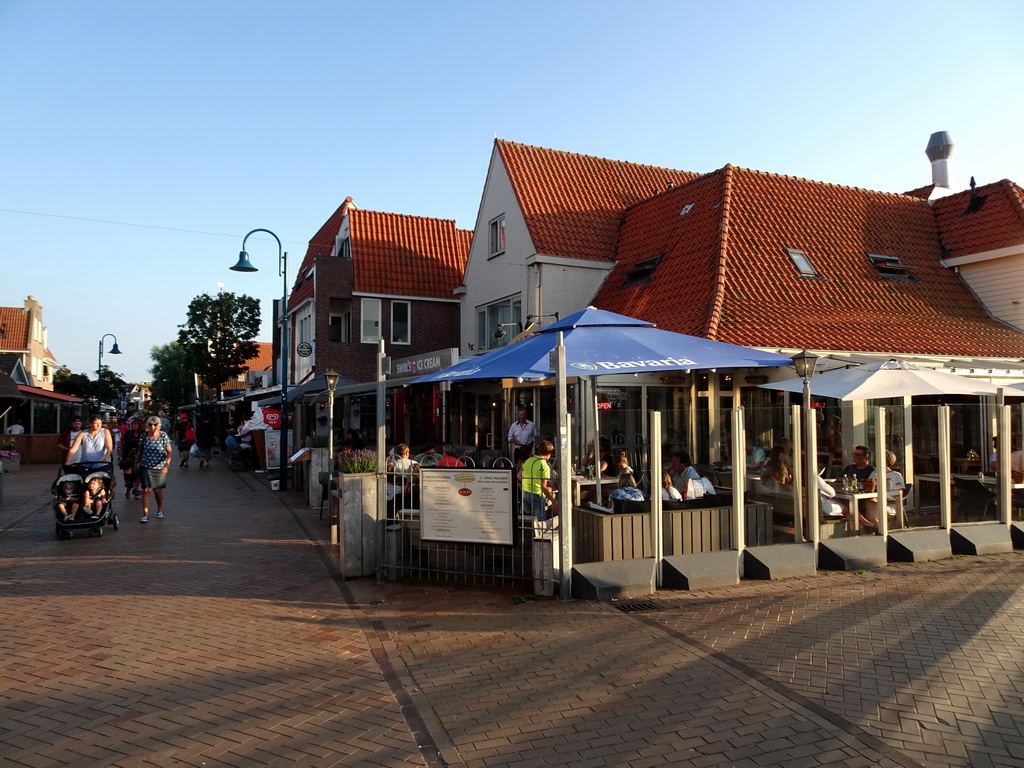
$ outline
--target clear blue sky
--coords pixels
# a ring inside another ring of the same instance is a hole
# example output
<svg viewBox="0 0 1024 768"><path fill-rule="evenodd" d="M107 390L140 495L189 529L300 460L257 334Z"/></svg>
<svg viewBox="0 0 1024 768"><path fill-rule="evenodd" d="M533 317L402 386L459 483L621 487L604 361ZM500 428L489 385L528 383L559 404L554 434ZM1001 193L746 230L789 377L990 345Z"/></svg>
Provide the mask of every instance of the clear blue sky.
<svg viewBox="0 0 1024 768"><path fill-rule="evenodd" d="M732 165L891 192L902 192L931 182L924 148L932 131L949 130L955 142L954 186L1010 178L1023 184L1024 3L1019 0L964 2L733 2L562 0L508 2L279 2L0 0L0 249L0 306L19 306L29 293L43 304L52 352L75 372L94 371L99 337L114 332L125 355L103 359L130 381L148 378L150 348L173 340L191 297L223 288L262 299L266 316L282 289L273 241L251 239L248 248L258 274L231 273L244 233L262 226L285 241L292 281L308 240L348 194L364 209L455 219L460 227L473 229L493 139L500 138L563 150L701 172Z"/></svg>

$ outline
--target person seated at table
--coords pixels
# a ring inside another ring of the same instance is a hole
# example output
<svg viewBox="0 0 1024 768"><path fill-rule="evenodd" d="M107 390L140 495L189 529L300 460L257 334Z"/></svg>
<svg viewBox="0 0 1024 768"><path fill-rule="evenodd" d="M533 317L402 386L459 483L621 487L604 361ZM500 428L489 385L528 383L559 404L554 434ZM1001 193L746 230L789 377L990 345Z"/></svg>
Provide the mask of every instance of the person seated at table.
<svg viewBox="0 0 1024 768"><path fill-rule="evenodd" d="M844 514L842 506L834 498L836 494L835 487L819 475L816 477L819 494L819 505L823 518L843 518Z"/></svg>
<svg viewBox="0 0 1024 768"><path fill-rule="evenodd" d="M767 457L764 449L754 444L753 438L748 436L746 439L746 463L748 471L759 471L761 467L765 462Z"/></svg>
<svg viewBox="0 0 1024 768"><path fill-rule="evenodd" d="M692 465L690 455L685 451L678 451L672 454L669 471L674 485L680 493L683 500L703 497L707 493L714 493L704 483L700 475Z"/></svg>
<svg viewBox="0 0 1024 768"><path fill-rule="evenodd" d="M989 456L988 465L991 472L998 472L998 456L997 437L993 435L992 442L992 450Z"/></svg>
<svg viewBox="0 0 1024 768"><path fill-rule="evenodd" d="M419 494L414 482L416 473L419 465L410 458L410 447L405 443L395 446L394 455L389 459L386 472L394 478L392 483L398 490L397 495L401 496L401 508L419 508Z"/></svg>
<svg viewBox="0 0 1024 768"><path fill-rule="evenodd" d="M465 467L465 463L456 457L456 450L454 446L450 444L445 444L442 449L443 457L434 465L437 467L450 468Z"/></svg>
<svg viewBox="0 0 1024 768"><path fill-rule="evenodd" d="M887 513L891 519L897 514L896 504L906 487L905 480L901 473L892 469L898 459L893 451L886 451L886 478ZM860 519L863 525L877 528L878 524L876 512L877 502L872 499L865 499L862 503L863 512ZM877 474L874 470L867 479L877 481Z"/></svg>
<svg viewBox="0 0 1024 768"><path fill-rule="evenodd" d="M679 490L673 485L672 476L665 470L662 479L662 501L683 501L682 496Z"/></svg>
<svg viewBox="0 0 1024 768"><path fill-rule="evenodd" d="M766 491L776 493L790 493L793 480L793 475L791 462L785 446L777 443L769 452L766 459L761 468L760 475Z"/></svg>
<svg viewBox="0 0 1024 768"><path fill-rule="evenodd" d="M414 461L422 466L436 466L436 463L439 459L434 445L428 445L421 454L417 455Z"/></svg>
<svg viewBox="0 0 1024 768"><path fill-rule="evenodd" d="M841 473L841 477L849 477L860 482L869 479L875 471L875 467L868 463L870 453L867 447L862 445L857 445L853 452L853 462L844 467Z"/></svg>
<svg viewBox="0 0 1024 768"><path fill-rule="evenodd" d="M617 499L621 500L644 501L645 499L643 491L637 487L632 471L624 471L619 475L617 486L609 495L609 499L613 500Z"/></svg>
<svg viewBox="0 0 1024 768"><path fill-rule="evenodd" d="M616 462L616 468L619 475L627 471L632 473L633 471L629 463L629 459L626 451L624 450L619 452Z"/></svg>

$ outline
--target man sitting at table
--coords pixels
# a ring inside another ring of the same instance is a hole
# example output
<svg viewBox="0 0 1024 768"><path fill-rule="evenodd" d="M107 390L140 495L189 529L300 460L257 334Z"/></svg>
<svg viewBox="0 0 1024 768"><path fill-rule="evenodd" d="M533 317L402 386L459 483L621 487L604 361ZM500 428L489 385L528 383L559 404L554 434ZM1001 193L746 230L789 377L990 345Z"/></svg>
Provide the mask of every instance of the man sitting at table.
<svg viewBox="0 0 1024 768"><path fill-rule="evenodd" d="M852 463L843 468L841 475L844 478L848 477L860 482L870 479L875 471L875 467L868 463L869 451L866 446L859 445L854 448ZM877 524L870 519L866 519L864 515L860 515L860 520L862 524L873 527ZM843 506L843 517L849 518L850 511L845 500L841 499L840 502Z"/></svg>

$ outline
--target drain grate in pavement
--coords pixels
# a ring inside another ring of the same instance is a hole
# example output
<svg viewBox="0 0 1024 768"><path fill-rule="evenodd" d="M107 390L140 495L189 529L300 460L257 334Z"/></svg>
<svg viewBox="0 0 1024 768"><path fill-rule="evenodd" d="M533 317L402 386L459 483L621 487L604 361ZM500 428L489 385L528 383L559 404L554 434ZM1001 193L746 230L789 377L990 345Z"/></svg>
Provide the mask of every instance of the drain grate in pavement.
<svg viewBox="0 0 1024 768"><path fill-rule="evenodd" d="M617 608L624 613L630 614L654 611L662 609L657 603L650 601L637 601L639 602L622 603L617 605Z"/></svg>

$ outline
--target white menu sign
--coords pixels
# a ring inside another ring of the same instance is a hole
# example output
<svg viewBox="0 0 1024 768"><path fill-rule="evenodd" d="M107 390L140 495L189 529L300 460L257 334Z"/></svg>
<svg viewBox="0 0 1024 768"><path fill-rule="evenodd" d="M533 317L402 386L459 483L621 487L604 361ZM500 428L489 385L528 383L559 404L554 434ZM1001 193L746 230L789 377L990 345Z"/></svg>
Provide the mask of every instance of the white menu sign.
<svg viewBox="0 0 1024 768"><path fill-rule="evenodd" d="M506 469L442 468L422 468L420 474L421 535L422 539L511 545L513 541L513 471Z"/></svg>

